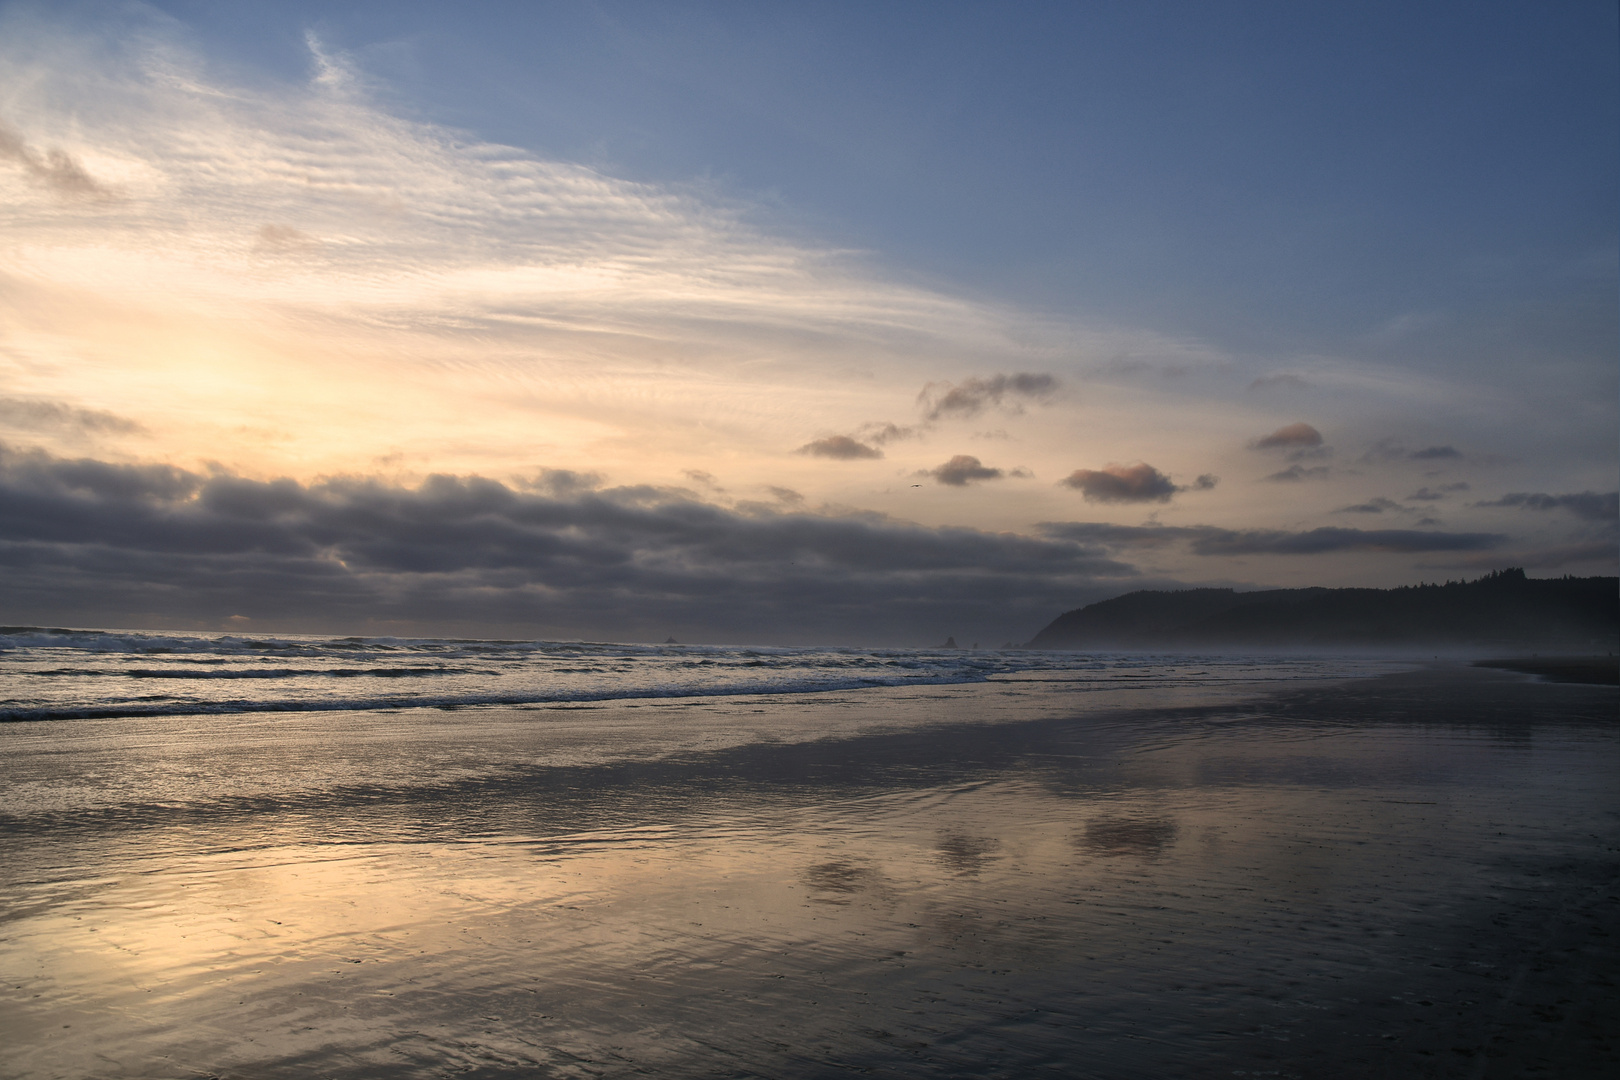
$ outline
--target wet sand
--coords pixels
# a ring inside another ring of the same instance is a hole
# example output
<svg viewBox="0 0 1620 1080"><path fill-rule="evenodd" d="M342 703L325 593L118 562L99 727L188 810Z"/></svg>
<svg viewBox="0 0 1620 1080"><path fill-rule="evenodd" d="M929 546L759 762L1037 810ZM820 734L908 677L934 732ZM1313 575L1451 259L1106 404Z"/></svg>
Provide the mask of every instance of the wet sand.
<svg viewBox="0 0 1620 1080"><path fill-rule="evenodd" d="M1475 666L1500 669L1541 676L1549 681L1616 685L1620 685L1620 659L1611 654L1606 655L1576 656L1525 657L1476 661Z"/></svg>
<svg viewBox="0 0 1620 1080"><path fill-rule="evenodd" d="M1616 690L1456 665L1350 682L1211 690L1200 701L1123 695L1080 702L1061 685L1024 683L558 710L24 723L0 729L0 1045L0 1075L24 1077L831 1076L1608 1076L1620 1065L1620 726Z"/></svg>

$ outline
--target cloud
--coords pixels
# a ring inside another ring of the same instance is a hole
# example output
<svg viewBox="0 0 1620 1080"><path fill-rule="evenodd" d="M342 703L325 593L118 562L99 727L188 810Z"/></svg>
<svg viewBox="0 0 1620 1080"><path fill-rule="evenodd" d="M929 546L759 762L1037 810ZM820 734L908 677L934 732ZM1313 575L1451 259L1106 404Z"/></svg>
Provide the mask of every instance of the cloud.
<svg viewBox="0 0 1620 1080"><path fill-rule="evenodd" d="M1366 502L1340 508L1334 513L1359 513L1374 514L1392 511L1403 513L1413 513L1411 509L1385 497L1376 497Z"/></svg>
<svg viewBox="0 0 1620 1080"><path fill-rule="evenodd" d="M815 440L800 447L795 453L842 460L877 459L885 456L881 450L844 435L833 435L821 439Z"/></svg>
<svg viewBox="0 0 1620 1080"><path fill-rule="evenodd" d="M857 433L858 437L872 444L883 445L890 442L915 438L920 434L919 429L913 426L902 426L889 422L875 422L862 425Z"/></svg>
<svg viewBox="0 0 1620 1080"><path fill-rule="evenodd" d="M727 489L721 485L713 474L701 469L685 469L682 474L689 480L707 490L717 495L723 496L727 494Z"/></svg>
<svg viewBox="0 0 1620 1080"><path fill-rule="evenodd" d="M1388 438L1377 440L1362 456L1362 460L1366 462L1400 460L1427 461L1436 461L1462 458L1466 455L1451 445L1433 445L1416 450L1410 450L1400 440Z"/></svg>
<svg viewBox="0 0 1620 1080"><path fill-rule="evenodd" d="M256 249L265 252L287 252L310 247L320 242L315 237L293 227L276 224L265 224L256 233Z"/></svg>
<svg viewBox="0 0 1620 1080"><path fill-rule="evenodd" d="M1307 480L1324 479L1330 475L1331 469L1327 466L1306 467L1298 464L1294 464L1287 468L1275 473L1269 474L1261 479L1271 482L1298 482Z"/></svg>
<svg viewBox="0 0 1620 1080"><path fill-rule="evenodd" d="M1190 486L1178 486L1165 474L1148 464L1139 462L1133 465L1110 463L1100 470L1077 469L1059 483L1082 492L1087 501L1113 503L1168 502L1175 493L1189 490L1209 490L1216 486L1219 479L1211 474L1202 474Z"/></svg>
<svg viewBox="0 0 1620 1080"><path fill-rule="evenodd" d="M1174 484L1169 477L1144 462L1127 466L1111 462L1100 470L1078 469L1059 482L1082 492L1087 501L1119 503L1124 502L1168 502L1175 493L1183 489Z"/></svg>
<svg viewBox="0 0 1620 1080"><path fill-rule="evenodd" d="M930 376L962 370L984 376L932 392L947 415L1044 400L1058 380L1035 371L1062 342L1149 347L1164 341L1152 331L1097 330L1001 304L919 287L863 255L771 229L771 209L699 183L641 183L399 114L341 55L318 55L314 80L225 83L218 65L190 53L180 28L145 5L124 5L91 22L29 16L0 9L0 63L12 136L0 148L0 202L9 207L0 268L0 354L36 373L28 392L70 400L85 384L152 428L152 452L180 462L226 453L245 471L310 475L359 467L408 443L417 468L505 472L535 459L652 482L690 464L726 460L728 487L759 489L792 432L838 433L873 450L914 435L922 420L904 411ZM57 198L32 177L63 187L81 174L119 197L111 202ZM872 378L865 400L893 400L893 412L849 414L852 365ZM234 428L264 433L219 447ZM853 428L873 414L902 420Z"/></svg>
<svg viewBox="0 0 1620 1080"><path fill-rule="evenodd" d="M520 490L538 493L557 498L567 498L598 489L603 485L604 480L601 474L562 469L541 469L532 476L515 478L514 485Z"/></svg>
<svg viewBox="0 0 1620 1080"><path fill-rule="evenodd" d="M1294 373L1281 372L1258 377L1251 382L1247 388L1251 391L1259 391L1275 389L1295 390L1312 388L1314 384Z"/></svg>
<svg viewBox="0 0 1620 1080"><path fill-rule="evenodd" d="M94 199L106 199L112 197L112 192L89 175L80 162L65 151L55 148L40 152L29 146L22 136L4 124L0 124L0 161L9 161L21 167L32 180L54 193L65 198Z"/></svg>
<svg viewBox="0 0 1620 1080"><path fill-rule="evenodd" d="M955 455L948 461L925 473L942 484L952 486L965 486L973 481L1000 479L1004 474L1002 469L984 466L977 457L966 455Z"/></svg>
<svg viewBox="0 0 1620 1080"><path fill-rule="evenodd" d="M947 382L927 384L919 394L917 400L926 420L936 421L948 415L971 417L991 406L1002 406L1018 412L1022 408L1016 401L1008 402L1008 398L1022 398L1037 402L1045 401L1058 389L1059 383L1054 375L1042 373L1016 373L1010 375L998 374L986 379L974 377L955 385Z"/></svg>
<svg viewBox="0 0 1620 1080"><path fill-rule="evenodd" d="M1528 569L1556 569L1575 564L1599 564L1607 574L1614 574L1617 558L1616 547L1611 539L1542 546L1511 548L1492 554L1466 555L1442 562L1426 562L1418 565L1423 568L1482 570L1498 569L1505 565L1518 566Z"/></svg>
<svg viewBox="0 0 1620 1080"><path fill-rule="evenodd" d="M1486 533L1449 533L1408 530L1366 530L1326 527L1303 531L1260 529L1236 530L1210 526L1122 526L1103 523L1041 523L1041 533L1111 550L1163 547L1171 543L1186 542L1193 554L1204 556L1269 555L1311 555L1358 551L1396 553L1490 550L1505 542L1505 535Z"/></svg>
<svg viewBox="0 0 1620 1080"><path fill-rule="evenodd" d="M815 514L755 505L744 513L705 503L678 489L629 486L552 495L476 476L434 475L413 486L360 476L261 481L224 471L203 474L161 465L123 465L0 448L0 598L9 618L124 625L247 614L256 625L357 632L381 619L430 631L463 621L492 632L660 641L677 624L697 640L936 640L944 627L978 626L1020 640L1062 608L1117 592L1119 581L1138 580L1135 567L1068 539L919 526L873 514ZM531 487L569 488L558 471Z"/></svg>
<svg viewBox="0 0 1620 1080"><path fill-rule="evenodd" d="M16 398L0 398L0 425L23 430L58 430L84 434L139 435L148 433L144 426L134 421L107 411L82 408L51 400Z"/></svg>
<svg viewBox="0 0 1620 1080"><path fill-rule="evenodd" d="M1568 494L1524 493L1510 493L1498 499L1473 503L1477 507L1514 507L1539 511L1566 510L1583 520L1601 522L1612 522L1620 517L1620 492L1602 493L1587 491Z"/></svg>
<svg viewBox="0 0 1620 1080"><path fill-rule="evenodd" d="M1470 490L1470 484L1460 481L1441 485L1434 489L1426 486L1407 496L1405 500L1427 502L1438 501L1448 498L1450 494Z"/></svg>
<svg viewBox="0 0 1620 1080"><path fill-rule="evenodd" d="M1280 428L1268 435L1254 441L1250 444L1252 449L1283 449L1296 450L1322 447L1324 440L1320 432L1312 426L1302 421Z"/></svg>

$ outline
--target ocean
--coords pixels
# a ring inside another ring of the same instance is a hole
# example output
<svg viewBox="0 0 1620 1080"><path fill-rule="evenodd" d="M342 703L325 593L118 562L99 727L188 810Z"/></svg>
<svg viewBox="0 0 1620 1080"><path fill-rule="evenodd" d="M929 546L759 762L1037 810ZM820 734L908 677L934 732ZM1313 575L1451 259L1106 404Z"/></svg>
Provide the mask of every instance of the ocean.
<svg viewBox="0 0 1620 1080"><path fill-rule="evenodd" d="M1064 678L1072 691L1142 685L1192 687L1218 683L1330 678L1388 669L1388 662L1316 656L1086 654L1019 650L796 648L455 639L337 638L0 627L0 720L17 720L419 707L522 706L598 701L827 692L867 688L962 684L1049 674Z"/></svg>
<svg viewBox="0 0 1620 1080"><path fill-rule="evenodd" d="M1616 1061L1599 1034L1615 1020L1613 883L1620 868L1620 749L1613 687L1567 686L1417 657L1107 654L311 637L7 628L0 640L0 1077L845 1076L1401 1076L1597 1075Z"/></svg>

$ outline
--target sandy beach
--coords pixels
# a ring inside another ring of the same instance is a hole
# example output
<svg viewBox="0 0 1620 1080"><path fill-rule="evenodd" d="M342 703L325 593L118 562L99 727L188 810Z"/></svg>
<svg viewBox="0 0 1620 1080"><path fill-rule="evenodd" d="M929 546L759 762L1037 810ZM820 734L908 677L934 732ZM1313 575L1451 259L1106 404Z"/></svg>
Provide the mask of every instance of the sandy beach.
<svg viewBox="0 0 1620 1080"><path fill-rule="evenodd" d="M1619 1066L1620 731L1615 690L1451 663L1353 681L1212 689L1202 699L1120 695L1079 704L1055 681L585 706L56 721L1 726L0 866L3 1077L842 1076L1601 1076Z"/></svg>

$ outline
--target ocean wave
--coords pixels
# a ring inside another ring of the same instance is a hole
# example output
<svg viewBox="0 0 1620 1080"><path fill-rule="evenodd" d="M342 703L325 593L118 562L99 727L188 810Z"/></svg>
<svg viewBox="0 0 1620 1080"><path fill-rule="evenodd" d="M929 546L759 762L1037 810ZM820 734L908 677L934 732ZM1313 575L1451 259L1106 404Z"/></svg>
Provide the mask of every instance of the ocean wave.
<svg viewBox="0 0 1620 1080"><path fill-rule="evenodd" d="M947 685L986 681L984 676L964 674L954 677L947 675L884 679L873 677L699 686L632 686L595 690L472 694L380 696L339 699L290 699L274 700L176 701L170 705L128 705L120 703L25 706L0 706L0 722L19 722L130 717L234 714L254 712L290 712L486 706L544 705L628 700L797 694L912 685Z"/></svg>
<svg viewBox="0 0 1620 1080"><path fill-rule="evenodd" d="M475 675L498 676L498 672L458 668L432 667L409 668L269 669L196 671L181 669L57 669L24 671L20 673L31 677L108 677L142 679L210 680L264 680L302 678L405 678L459 675Z"/></svg>
<svg viewBox="0 0 1620 1080"><path fill-rule="evenodd" d="M1277 658L1065 653L1018 650L877 649L492 640L187 634L159 631L0 627L0 721L503 705L520 706L627 700L782 695L887 687L965 684L1000 678L1019 680L1048 673L1079 685L1095 682L1117 686L1256 677L1261 669L1276 670ZM1289 677L1314 677L1304 657L1293 659ZM132 695L142 685L167 694ZM1321 668L1343 673L1342 661Z"/></svg>

